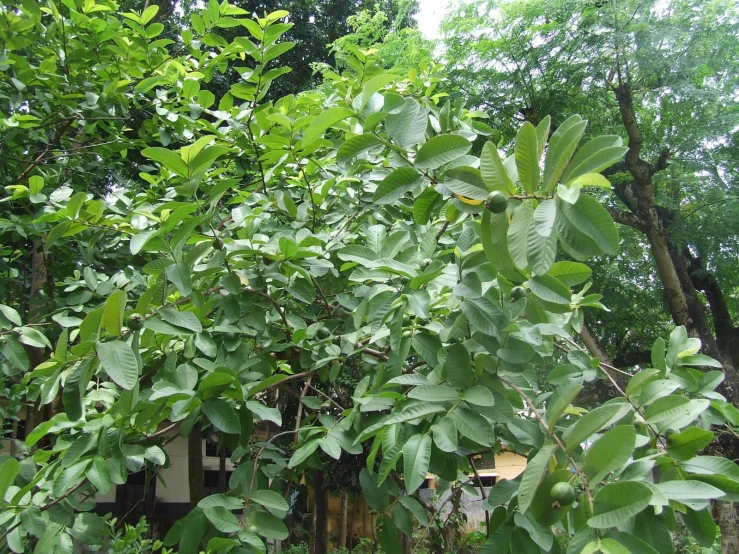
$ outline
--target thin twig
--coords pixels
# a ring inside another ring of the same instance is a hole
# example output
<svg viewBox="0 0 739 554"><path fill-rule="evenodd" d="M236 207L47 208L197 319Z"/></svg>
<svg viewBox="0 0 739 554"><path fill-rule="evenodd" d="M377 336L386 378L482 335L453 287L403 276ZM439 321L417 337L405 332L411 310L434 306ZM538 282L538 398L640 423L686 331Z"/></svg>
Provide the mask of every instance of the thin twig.
<svg viewBox="0 0 739 554"><path fill-rule="evenodd" d="M51 508L58 503L72 495L84 486L90 483L86 479L82 479L84 480L68 491L64 495L57 498L48 504L39 508L40 511L45 511ZM4 533L0 537L0 545L8 535L22 524L22 522L18 522L18 523L12 526Z"/></svg>
<svg viewBox="0 0 739 554"><path fill-rule="evenodd" d="M334 406L343 411L346 409L338 403L333 399L325 393L321 391L309 384L308 387L312 390L318 394L322 396L334 404Z"/></svg>

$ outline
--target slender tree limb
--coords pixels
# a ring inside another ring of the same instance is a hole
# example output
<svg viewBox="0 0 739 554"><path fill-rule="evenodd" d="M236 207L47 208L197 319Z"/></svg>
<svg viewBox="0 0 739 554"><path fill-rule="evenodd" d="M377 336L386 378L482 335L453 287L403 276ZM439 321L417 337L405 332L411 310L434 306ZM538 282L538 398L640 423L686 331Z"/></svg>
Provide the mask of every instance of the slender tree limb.
<svg viewBox="0 0 739 554"><path fill-rule="evenodd" d="M612 208L609 208L608 211L615 222L624 225L634 228L645 234L647 233L647 224L642 219L635 215L624 211Z"/></svg>

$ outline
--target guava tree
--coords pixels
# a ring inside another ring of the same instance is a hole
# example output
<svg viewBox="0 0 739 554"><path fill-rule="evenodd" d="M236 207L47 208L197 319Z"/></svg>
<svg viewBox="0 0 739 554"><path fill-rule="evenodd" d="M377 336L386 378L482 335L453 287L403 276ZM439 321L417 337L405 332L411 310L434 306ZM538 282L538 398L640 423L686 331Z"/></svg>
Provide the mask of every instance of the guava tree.
<svg viewBox="0 0 739 554"><path fill-rule="evenodd" d="M486 553L561 551L554 530L569 536L568 552L670 552L676 520L683 520L699 541L710 545L716 533L709 506L714 499L737 500L739 467L729 460L700 454L714 439L714 426L730 433L716 390L723 375L681 326L654 344L650 366L629 375L592 357L575 341L586 308L601 309L600 296L588 294L588 258L617 252L620 238L608 213L586 188L610 186L601 174L627 151L616 135L584 139L587 122L574 115L550 133L549 122L523 124L507 157L483 138L492 132L479 113L445 100L442 77L426 71L393 76L358 48L347 56L347 71L330 73L320 90L264 102L272 81L289 77L289 67L264 68L293 45L279 39L290 27L280 11L252 21L237 6L212 1L177 38L185 52L173 58L152 5L142 13L118 13L115 3L67 0L60 5L23 2L19 9L2 8L3 200L3 262L8 271L2 308L2 352L8 408L27 406L27 437L0 468L0 544L14 552L72 552L76 544L99 545L103 521L91 512L93 496L125 482L129 473L168 467L167 443L208 430L229 446L236 467L225 492L200 499L163 541L180 552L265 552L265 541L286 539L290 491L305 476L322 475L322 455L336 459L369 452L359 478L364 499L374 513L378 540L386 554L407 550L414 532L423 540L463 492L482 495L488 514ZM476 460L505 448L529 458L521 478L500 482L487 494L477 477ZM589 410L579 404L578 393L599 380L614 390L616 398ZM423 504L417 492L429 472L439 478L446 500L436 505ZM219 99L207 88L214 76L233 68L243 78ZM298 411L287 415L280 398L297 393ZM218 33L223 28L243 31L230 43ZM265 438L254 426L272 429Z"/></svg>

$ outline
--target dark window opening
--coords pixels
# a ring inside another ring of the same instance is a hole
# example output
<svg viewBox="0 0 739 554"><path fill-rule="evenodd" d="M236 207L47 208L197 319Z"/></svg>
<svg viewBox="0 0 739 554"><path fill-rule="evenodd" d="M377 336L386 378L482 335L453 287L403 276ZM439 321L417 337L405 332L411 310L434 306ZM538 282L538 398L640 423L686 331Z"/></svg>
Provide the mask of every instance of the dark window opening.
<svg viewBox="0 0 739 554"><path fill-rule="evenodd" d="M422 489L430 489L431 487L431 479L425 479L423 483L419 488Z"/></svg>
<svg viewBox="0 0 739 554"><path fill-rule="evenodd" d="M19 420L17 423L16 436L16 440L25 440L26 436L25 425L25 420Z"/></svg>
<svg viewBox="0 0 739 554"><path fill-rule="evenodd" d="M483 487L492 487L495 485L496 481L496 476L481 476L480 479L481 483Z"/></svg>
<svg viewBox="0 0 739 554"><path fill-rule="evenodd" d="M207 496L218 493L219 471L217 470L205 470L204 473L204 491ZM232 472L233 471L225 471L225 484L227 489L228 485Z"/></svg>
<svg viewBox="0 0 739 554"><path fill-rule="evenodd" d="M154 474L149 473L145 470L140 471L128 475L126 483L116 488L116 512L119 517L125 515L127 522L136 521L143 515L149 516L153 514L155 496L156 492L156 478Z"/></svg>

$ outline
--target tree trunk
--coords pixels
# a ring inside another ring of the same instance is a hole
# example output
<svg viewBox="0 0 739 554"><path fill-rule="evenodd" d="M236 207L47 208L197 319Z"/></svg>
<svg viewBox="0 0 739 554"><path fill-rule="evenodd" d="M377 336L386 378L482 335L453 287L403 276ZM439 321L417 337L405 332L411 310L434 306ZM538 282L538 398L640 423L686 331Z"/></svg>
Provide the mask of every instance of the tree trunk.
<svg viewBox="0 0 739 554"><path fill-rule="evenodd" d="M354 526L357 507L358 502L354 499L352 502L352 510L350 519L349 523L348 538L348 549L350 554L353 552L354 538Z"/></svg>
<svg viewBox="0 0 739 554"><path fill-rule="evenodd" d="M188 474L190 509L195 508L199 501L205 497L204 486L203 451L202 443L203 445L202 429L200 423L196 423L193 427L188 437Z"/></svg>
<svg viewBox="0 0 739 554"><path fill-rule="evenodd" d="M718 523L721 529L722 554L736 554L739 550L739 505L731 502L720 502L717 503L718 517Z"/></svg>
<svg viewBox="0 0 739 554"><path fill-rule="evenodd" d="M218 484L217 489L218 493L226 493L226 452L225 445L222 444L219 453L219 465Z"/></svg>
<svg viewBox="0 0 739 554"><path fill-rule="evenodd" d="M348 495L346 491L342 489L340 499L340 515L338 541L337 548L346 548L347 542L348 511Z"/></svg>
<svg viewBox="0 0 739 554"><path fill-rule="evenodd" d="M659 277L664 289L672 318L676 325L684 325L689 334L700 339L707 353L722 362L725 379L718 390L735 406L739 402L739 378L731 353L719 351L717 340L710 328L703 305L697 293L690 270L690 260L685 258L685 254L670 245L666 231L670 221L668 212L657 208L654 201L653 175L667 166L669 150L664 150L653 165L640 158L643 140L638 127L630 83L622 81L619 75L619 83L614 89L622 121L629 139L629 143L625 161L626 167L633 179L633 184L617 186L616 191L619 197L638 219L638 225L632 225L644 232L649 241ZM719 502L719 522L722 534L722 546L724 554L739 552L739 519L734 504ZM733 459L732 452L737 451L737 441L733 437L726 443L716 441L724 456ZM718 313L712 306L712 314L715 318ZM718 327L721 318L713 323ZM710 303L711 297L706 293Z"/></svg>
<svg viewBox="0 0 739 554"><path fill-rule="evenodd" d="M44 246L40 240L36 239L32 244L31 267L31 279L29 295L28 311L27 315L31 315L35 308L37 297L47 283L48 276ZM25 431L27 436L33 429L44 421L45 415L50 416L49 411L42 408L39 400L27 405ZM29 361L30 369L34 369L46 360L46 353L44 348L24 345ZM48 437L43 437L32 450L48 446Z"/></svg>
<svg viewBox="0 0 739 554"><path fill-rule="evenodd" d="M328 501L327 494L323 487L323 474L321 470L313 470L313 481L314 503L312 517L311 535L310 540L310 554L327 554L328 550Z"/></svg>

